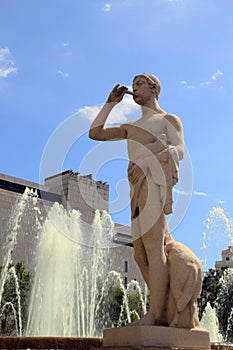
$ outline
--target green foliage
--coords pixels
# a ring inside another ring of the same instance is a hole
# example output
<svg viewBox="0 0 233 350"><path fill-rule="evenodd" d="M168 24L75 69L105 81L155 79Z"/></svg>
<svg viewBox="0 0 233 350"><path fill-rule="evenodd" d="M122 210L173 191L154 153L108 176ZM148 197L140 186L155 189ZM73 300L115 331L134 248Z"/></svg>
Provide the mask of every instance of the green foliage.
<svg viewBox="0 0 233 350"><path fill-rule="evenodd" d="M108 296L109 298L109 304L110 308L109 309L109 313L110 319L113 325L116 326L118 322L121 310L121 306L123 302L123 293L122 289L117 286L112 285L110 289L109 290Z"/></svg>
<svg viewBox="0 0 233 350"><path fill-rule="evenodd" d="M220 333L224 336L225 340L232 343L233 341L233 285L233 269L225 269L223 276L220 280L221 287L218 294L216 301L216 305L217 315L219 322Z"/></svg>
<svg viewBox="0 0 233 350"><path fill-rule="evenodd" d="M144 296L143 294L141 295L138 290L124 290L123 297L123 301L121 307L121 311L118 323L118 326L123 326L130 322L132 322L140 318L144 315Z"/></svg>
<svg viewBox="0 0 233 350"><path fill-rule="evenodd" d="M128 304L131 316L131 322L132 322L142 317L144 313L143 311L143 307L142 303L140 299L140 295L139 292L132 293L134 294L127 293Z"/></svg>
<svg viewBox="0 0 233 350"><path fill-rule="evenodd" d="M198 299L199 318L201 319L204 311L208 302L210 303L211 307L214 307L215 305L219 290L220 290L220 286L221 286L219 281L221 276L221 273L214 269L209 269L209 271L205 273L204 279L203 281L202 290L199 298Z"/></svg>
<svg viewBox="0 0 233 350"><path fill-rule="evenodd" d="M97 329L97 333L104 328L112 327L116 327L129 322L129 313L132 322L143 315L143 308L139 292L135 291L127 292L126 289L119 287L114 281L105 281L107 282L97 281L96 301L95 324ZM20 262L15 265L8 266L8 277L4 286L2 301L0 308L0 335L8 336L17 335L16 329L19 328L19 318L21 315L22 323L22 334L26 326L31 283L32 279L31 273L27 271L23 262ZM18 278L16 282L14 272ZM0 274L2 270L2 266L0 266ZM13 266L14 273L11 271ZM16 293L18 288L19 295ZM5 308L3 314L2 312L3 308ZM122 323L118 323L120 319Z"/></svg>
<svg viewBox="0 0 233 350"><path fill-rule="evenodd" d="M27 318L27 311L28 307L31 278L30 272L26 271L24 262L19 262L13 266L13 264L9 265L7 278L4 287L0 309L0 335L16 335L16 331L17 325L19 329L20 322L22 321L22 330L25 327ZM1 265L0 270L0 274L3 268Z"/></svg>
<svg viewBox="0 0 233 350"><path fill-rule="evenodd" d="M103 283L105 284L98 283L98 305L96 311L96 323L98 326L98 330L101 330L106 327L116 327L124 325L128 323L130 317L131 322L139 318L143 315L143 308L142 303L139 292L135 291L129 292L125 289L120 288L118 285L111 281Z"/></svg>
<svg viewBox="0 0 233 350"><path fill-rule="evenodd" d="M221 334L223 335L225 341L229 342L233 342L233 269L228 269L223 272L220 272L214 269L210 269L205 274L201 294L198 299L199 317L201 319L208 302L209 302L212 308L215 308L219 324ZM104 315L109 320L108 327L125 325L128 321L128 316L130 314L131 322L142 316L144 311L142 307L142 303L140 299L140 294L136 291L128 292L118 287L111 281L105 289L102 302L106 302L105 307L101 308L102 316Z"/></svg>
<svg viewBox="0 0 233 350"><path fill-rule="evenodd" d="M229 268L223 272L219 272L213 269L211 269L206 273L204 277L202 290L199 300L198 298L199 315L200 320L206 307L208 301L213 309L215 308L218 320L219 326L219 330L223 337L225 342L233 342L233 269Z"/></svg>
<svg viewBox="0 0 233 350"><path fill-rule="evenodd" d="M101 333L103 328L110 328L117 325L118 318L120 313L123 296L122 290L118 287L111 281L106 281L103 283L102 281L98 281L97 286L97 297L96 302L95 319L95 323L97 331L97 334Z"/></svg>
<svg viewBox="0 0 233 350"><path fill-rule="evenodd" d="M18 262L15 266L17 276L19 285L19 288L21 300L21 310L22 316L23 330L26 325L27 317L28 306L29 302L30 292L32 279L32 275L30 271L26 271L25 264L24 262Z"/></svg>

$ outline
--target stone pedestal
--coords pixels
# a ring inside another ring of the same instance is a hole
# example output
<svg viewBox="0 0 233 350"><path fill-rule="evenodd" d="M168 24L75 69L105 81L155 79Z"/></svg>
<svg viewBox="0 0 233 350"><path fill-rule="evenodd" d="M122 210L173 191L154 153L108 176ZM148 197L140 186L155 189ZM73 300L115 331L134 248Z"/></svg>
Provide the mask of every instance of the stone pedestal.
<svg viewBox="0 0 233 350"><path fill-rule="evenodd" d="M190 329L169 327L149 326L127 326L122 328L106 329L104 330L103 343L103 349L108 350L128 350L137 349L158 350L162 349L165 350L169 349L196 350L206 350L210 349L209 332L201 328Z"/></svg>

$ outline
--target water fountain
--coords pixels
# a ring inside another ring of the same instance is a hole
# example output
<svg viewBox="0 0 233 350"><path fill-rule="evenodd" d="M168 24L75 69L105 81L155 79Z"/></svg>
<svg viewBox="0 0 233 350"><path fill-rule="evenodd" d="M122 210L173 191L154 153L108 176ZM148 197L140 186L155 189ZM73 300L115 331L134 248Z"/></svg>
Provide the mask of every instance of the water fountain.
<svg viewBox="0 0 233 350"><path fill-rule="evenodd" d="M201 326L209 331L210 337L210 341L215 343L217 342L221 342L223 341L223 337L222 336L219 332L219 327L215 309L211 307L210 303L208 302L203 316L201 320Z"/></svg>
<svg viewBox="0 0 233 350"><path fill-rule="evenodd" d="M105 212L101 215L97 210L92 228L81 221L80 212L74 210L69 213L60 205L56 202L48 213L47 218L41 227L39 216L42 215L37 205L38 201L36 193L27 189L16 205L9 223L9 233L5 249L4 267L1 274L0 287L0 300L2 300L4 285L10 277L14 280L15 290L18 295L16 308L9 302L2 306L1 314L9 307L12 311L16 330L16 337L0 338L0 348L55 348L85 348L87 343L94 347L101 347L102 328L111 326L104 303L107 299L109 287L113 281L121 288L123 301L117 326L129 322L135 317L139 317L135 311L130 309L127 294L131 291L138 292L141 305L142 313L146 313L146 301L137 281L131 281L126 290L123 285L120 275L114 271L108 272L108 253L112 243L113 224L109 215ZM25 209L28 213L29 203L32 210L31 214L35 216L35 222L41 238L38 246L37 263L35 269L34 284L32 288L27 327L24 335L22 331L20 292L14 267L8 268L17 239L17 234ZM217 335L215 310L208 304L203 320L203 326L208 329L210 323L211 340L216 343L222 341L221 336ZM226 293L233 279L233 272L229 270L224 279L223 287L219 297ZM207 224L212 225L215 213L219 216L220 210L214 209ZM225 216L223 216L228 225L226 230L229 237L231 227ZM228 316L230 322L228 327L231 327L232 311ZM212 344L216 349L220 344Z"/></svg>
<svg viewBox="0 0 233 350"><path fill-rule="evenodd" d="M225 247L229 245L233 245L233 223L231 218L227 214L223 208L217 206L212 208L209 212L208 217L205 223L205 230L203 233L202 239L203 259L203 264L205 267L209 266L213 263L212 259L213 253L213 249L215 249L219 252Z"/></svg>
<svg viewBox="0 0 233 350"><path fill-rule="evenodd" d="M25 214L31 206L33 213L38 213L37 202L37 196L36 192L27 188L22 196L18 198L12 211L12 215L10 217L8 225L8 229L6 237L6 242L3 251L3 265L1 273L0 284L0 307L2 304L2 308L0 310L0 318L2 318L6 311L10 309L13 318L13 322L15 325L15 335L22 336L22 330L21 307L21 300L19 286L16 273L14 266L10 266L15 246L17 243L17 237L21 223ZM2 300L4 293L4 288L7 283L9 283L10 279L12 279L15 287L14 289L16 294L17 305L15 306L12 302L7 300L3 305ZM36 214L36 226L38 230L40 225Z"/></svg>
<svg viewBox="0 0 233 350"><path fill-rule="evenodd" d="M218 294L216 300L212 301L212 307L208 301L201 323L210 333L210 338L213 343L227 343L232 342L232 335L231 337L232 329L232 306L228 303L232 298L231 293L233 281L233 268L229 268L222 272L222 276L217 283L216 276L212 276L212 277L217 285ZM205 224L205 231L203 234L203 242L202 246L205 257L204 261L210 263L211 252L215 247L219 252L228 245L230 250L233 243L233 223L231 217L230 219L223 208L219 207L213 207L210 211ZM231 262L229 257L229 263L231 267ZM218 262L221 266L222 262ZM216 286L212 286L212 288L216 288Z"/></svg>
<svg viewBox="0 0 233 350"><path fill-rule="evenodd" d="M233 320L233 306L232 302L233 294L233 268L227 268L224 272L219 282L221 286L218 295L215 305L216 311L217 316L219 320L219 328L223 336L223 340L226 342L233 342L233 332L232 328Z"/></svg>
<svg viewBox="0 0 233 350"><path fill-rule="evenodd" d="M86 227L80 218L80 213L74 210L69 213L59 204L55 203L49 212L46 220L42 228L42 232L37 257L37 261L33 286L31 297L26 334L30 336L80 336L84 337L89 336L95 337L99 335L95 325L98 323L96 311L96 305L99 298L98 284L107 277L107 264L109 253L108 253L113 232L113 224L108 214L103 212L102 217L98 211L95 214L94 222L92 227Z"/></svg>
<svg viewBox="0 0 233 350"><path fill-rule="evenodd" d="M85 337L101 337L103 328L112 326L110 318L106 316L108 312L106 303L109 287L114 281L122 291L123 299L118 325L131 321L131 317L135 317L135 313L129 308L127 294L132 290L139 294L143 312L146 310L146 302L137 281L131 281L126 291L119 273L113 271L109 272L109 250L113 243L113 223L109 215L104 211L101 216L97 210L92 227L81 221L80 213L74 210L68 212L56 202L49 211L44 224L40 226L40 211L37 206L38 200L36 193L27 189L17 204L13 219L10 222L10 227L6 247L4 266L1 276L1 299L3 294L4 286L9 276L13 274L18 295L18 305L17 310L11 306L15 317L16 335L20 337L0 338L0 348L7 347L9 341L14 348L24 348L25 344L35 347L35 343L42 339L47 348L53 346L61 345L62 339L74 347L77 342L77 336L80 340ZM34 282L31 293L27 325L23 338L20 305L20 295L15 272L13 267L9 270L8 268L17 239L18 230L25 207L28 215L28 200L32 205L30 215L34 215L38 227L40 239L38 246L37 259L34 274ZM91 341L92 345L101 345L101 341L97 338ZM10 304L6 303L1 309L2 314Z"/></svg>

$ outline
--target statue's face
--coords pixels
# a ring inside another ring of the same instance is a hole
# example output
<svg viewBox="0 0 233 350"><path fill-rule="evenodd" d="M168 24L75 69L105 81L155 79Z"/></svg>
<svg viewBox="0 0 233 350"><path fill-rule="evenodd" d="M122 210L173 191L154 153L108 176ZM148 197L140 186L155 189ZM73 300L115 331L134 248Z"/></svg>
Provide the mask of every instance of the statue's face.
<svg viewBox="0 0 233 350"><path fill-rule="evenodd" d="M132 86L134 95L133 98L136 103L140 105L144 105L151 99L153 95L149 84L146 78L142 76L138 76L134 78Z"/></svg>

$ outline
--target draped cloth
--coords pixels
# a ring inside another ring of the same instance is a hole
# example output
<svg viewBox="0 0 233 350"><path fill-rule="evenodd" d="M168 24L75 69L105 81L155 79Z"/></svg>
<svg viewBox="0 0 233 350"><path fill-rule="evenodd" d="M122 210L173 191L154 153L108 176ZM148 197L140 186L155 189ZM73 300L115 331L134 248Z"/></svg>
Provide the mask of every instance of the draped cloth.
<svg viewBox="0 0 233 350"><path fill-rule="evenodd" d="M152 204L153 206L153 198L148 199L149 192L153 188L150 186L159 186L160 199L164 213L167 215L172 213L172 209L173 197L172 188L178 181L179 157L176 148L173 146L167 146L168 158L167 162L160 162L156 156L160 153L150 155L138 160L137 163L130 161L128 167L128 177L131 187L131 217L134 218L139 215L139 207Z"/></svg>

